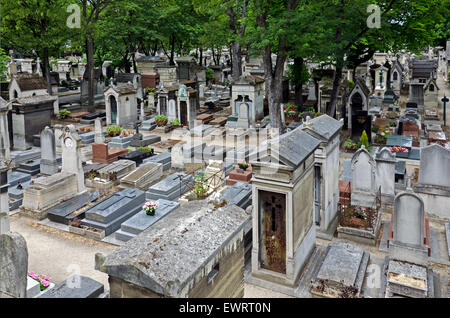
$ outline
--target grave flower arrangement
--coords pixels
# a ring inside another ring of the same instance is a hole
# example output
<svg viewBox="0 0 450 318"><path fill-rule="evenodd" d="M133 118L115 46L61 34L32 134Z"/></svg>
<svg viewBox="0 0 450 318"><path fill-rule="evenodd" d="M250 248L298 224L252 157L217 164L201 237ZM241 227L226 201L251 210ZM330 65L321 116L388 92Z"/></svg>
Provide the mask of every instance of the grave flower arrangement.
<svg viewBox="0 0 450 318"><path fill-rule="evenodd" d="M113 126L108 126L106 129L107 134L111 137L115 137L120 135L122 131L122 129L121 127L116 125L111 125Z"/></svg>
<svg viewBox="0 0 450 318"><path fill-rule="evenodd" d="M148 215L152 216L154 215L156 210L158 207L158 205L153 201L149 201L145 203L142 208L144 212Z"/></svg>
<svg viewBox="0 0 450 318"><path fill-rule="evenodd" d="M133 136L134 134L134 132L132 130L128 129L124 129L123 131L122 129L121 136L122 137L126 137Z"/></svg>
<svg viewBox="0 0 450 318"><path fill-rule="evenodd" d="M243 171L247 171L245 170L250 166L246 163L238 163L239 168L243 170Z"/></svg>
<svg viewBox="0 0 450 318"><path fill-rule="evenodd" d="M50 286L51 279L52 278L45 275L39 275L33 272L34 271L29 271L28 274L28 276L40 283L40 291L44 291L46 289Z"/></svg>
<svg viewBox="0 0 450 318"><path fill-rule="evenodd" d="M168 117L164 115L158 115L153 119L155 119L155 123L159 126L165 126L168 122Z"/></svg>
<svg viewBox="0 0 450 318"><path fill-rule="evenodd" d="M396 153L407 153L410 151L407 148L403 147L391 147L391 152Z"/></svg>

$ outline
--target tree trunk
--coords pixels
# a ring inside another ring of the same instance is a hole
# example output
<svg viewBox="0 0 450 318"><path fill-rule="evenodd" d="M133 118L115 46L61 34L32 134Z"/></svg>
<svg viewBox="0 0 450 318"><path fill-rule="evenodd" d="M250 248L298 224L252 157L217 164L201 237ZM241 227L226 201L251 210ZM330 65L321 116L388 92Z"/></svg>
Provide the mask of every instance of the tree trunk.
<svg viewBox="0 0 450 318"><path fill-rule="evenodd" d="M52 95L52 90L51 79L49 61L49 52L48 47L45 47L43 51L43 61L44 67L43 71L45 72L45 76L47 84L47 90L49 95Z"/></svg>
<svg viewBox="0 0 450 318"><path fill-rule="evenodd" d="M138 73L136 61L135 57L135 53L133 53L132 56L133 68L135 73Z"/></svg>
<svg viewBox="0 0 450 318"><path fill-rule="evenodd" d="M170 43L171 47L170 60L170 65L175 65L174 59L175 49L175 37L172 33L171 38L171 45Z"/></svg>
<svg viewBox="0 0 450 318"><path fill-rule="evenodd" d="M303 105L303 85L304 84L299 81L295 84L295 89L294 87L295 93L295 104L301 109ZM298 57L294 58L294 73L296 74L300 74L297 72L302 72L304 61L305 60L301 57ZM301 78L296 79L300 80Z"/></svg>
<svg viewBox="0 0 450 318"><path fill-rule="evenodd" d="M200 56L199 58L200 66L204 65L203 64L203 48L200 48L199 52L200 50Z"/></svg>
<svg viewBox="0 0 450 318"><path fill-rule="evenodd" d="M90 112L95 112L95 85L94 62L94 46L92 34L88 34L87 45L87 67L89 76L88 89L88 105L87 110Z"/></svg>
<svg viewBox="0 0 450 318"><path fill-rule="evenodd" d="M337 61L335 74L333 83L333 87L330 100L329 109L327 110L327 114L332 117L335 117L338 97L340 85L342 78L343 63L344 64L343 58L342 58Z"/></svg>
<svg viewBox="0 0 450 318"><path fill-rule="evenodd" d="M234 42L232 45L232 76L234 80L237 80L242 74L242 53L241 44L238 42Z"/></svg>
<svg viewBox="0 0 450 318"><path fill-rule="evenodd" d="M278 54L276 65L273 71L272 66L271 50L269 45L263 49L263 58L264 62L265 78L266 96L268 101L269 111L269 116L271 123L271 128L278 128L282 129L281 112L280 106L282 94L282 77L283 73L284 63L286 59L286 55L282 54Z"/></svg>

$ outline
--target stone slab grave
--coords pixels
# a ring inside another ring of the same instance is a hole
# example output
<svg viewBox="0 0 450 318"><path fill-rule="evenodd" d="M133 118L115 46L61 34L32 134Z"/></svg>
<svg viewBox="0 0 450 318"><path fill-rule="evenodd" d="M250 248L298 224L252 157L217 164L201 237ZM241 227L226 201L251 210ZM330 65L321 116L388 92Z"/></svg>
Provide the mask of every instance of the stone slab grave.
<svg viewBox="0 0 450 318"><path fill-rule="evenodd" d="M161 137L157 135L148 135L150 136L145 136L141 138L143 139L132 139L130 146L135 147L146 147L153 144L161 141Z"/></svg>
<svg viewBox="0 0 450 318"><path fill-rule="evenodd" d="M86 192L75 197L69 200L64 202L48 211L47 216L49 220L58 223L69 225L72 220L76 218L76 217L80 219L84 218L84 212L73 214L74 212L83 207L89 203L94 202L102 196L104 192L98 191Z"/></svg>
<svg viewBox="0 0 450 318"><path fill-rule="evenodd" d="M204 114L199 115L196 117L196 121L197 120L202 122L202 124L207 124L213 120L214 120L214 116L212 114L206 113Z"/></svg>
<svg viewBox="0 0 450 318"><path fill-rule="evenodd" d="M234 164L230 162L224 162L223 165L223 169L225 173L226 178L231 172L234 168Z"/></svg>
<svg viewBox="0 0 450 318"><path fill-rule="evenodd" d="M210 145L205 147L201 150L200 146L194 150L194 156L196 159L200 159L204 161L215 160L219 160L223 161L224 160L226 156L227 150L225 147L216 145Z"/></svg>
<svg viewBox="0 0 450 318"><path fill-rule="evenodd" d="M13 171L9 170L7 174L7 178L9 186L11 187L16 186L19 182L22 183L26 182L31 180L31 176L29 174L16 171Z"/></svg>
<svg viewBox="0 0 450 318"><path fill-rule="evenodd" d="M178 140L170 139L166 141L162 141L152 144L152 148L153 148L155 153L163 153L171 150L174 146L175 145L181 142L181 140Z"/></svg>
<svg viewBox="0 0 450 318"><path fill-rule="evenodd" d="M106 120L106 112L95 112L93 113L87 114L81 117L80 124L92 124L94 123L96 118L101 118L102 120Z"/></svg>
<svg viewBox="0 0 450 318"><path fill-rule="evenodd" d="M141 164L142 164L143 160L148 158L154 155L153 153L147 151L141 150L137 150L135 151L129 152L125 154L120 155L118 158L120 160L130 160L135 162L137 167L138 166Z"/></svg>
<svg viewBox="0 0 450 318"><path fill-rule="evenodd" d="M130 146L133 136L124 137L120 136L116 136L118 137L113 137L109 143L108 142L108 147L111 148L127 148Z"/></svg>
<svg viewBox="0 0 450 318"><path fill-rule="evenodd" d="M142 126L140 128L141 130L146 131L151 131L155 129L157 125L156 126L154 118L147 120L142 122Z"/></svg>
<svg viewBox="0 0 450 318"><path fill-rule="evenodd" d="M288 127L288 130L293 130L301 126L303 124L300 122L292 122L288 125L287 129Z"/></svg>
<svg viewBox="0 0 450 318"><path fill-rule="evenodd" d="M94 179L94 186L105 186L102 188L108 188L115 184L119 184L121 178L122 178L131 172L136 169L136 162L129 160L118 160L97 171L100 177Z"/></svg>
<svg viewBox="0 0 450 318"><path fill-rule="evenodd" d="M116 193L93 206L85 212L85 218L82 222L83 226L92 227L104 231L105 237L116 231L120 228L121 224L142 210L142 207L145 202L145 192L138 189L126 189Z"/></svg>
<svg viewBox="0 0 450 318"><path fill-rule="evenodd" d="M104 293L104 285L88 277L83 276L79 275L75 275L70 277L39 297L37 298L97 298Z"/></svg>
<svg viewBox="0 0 450 318"><path fill-rule="evenodd" d="M155 201L158 206L155 212L155 216L149 216L143 211L138 213L126 221L121 225L121 229L115 232L115 236L118 240L126 242L135 237L148 228L166 216L171 212L177 209L180 205L179 203L162 199Z"/></svg>
<svg viewBox="0 0 450 318"><path fill-rule="evenodd" d="M234 204L245 210L252 202L252 185L240 182L238 182L233 185L228 187L223 193L222 198L229 203Z"/></svg>
<svg viewBox="0 0 450 318"><path fill-rule="evenodd" d="M314 296L336 298L363 298L362 289L365 274L370 256L365 250L359 247L346 243L330 243L327 249L325 258L317 274L311 281L311 292Z"/></svg>
<svg viewBox="0 0 450 318"><path fill-rule="evenodd" d="M450 223L445 223L446 243L447 241L448 256L450 262Z"/></svg>
<svg viewBox="0 0 450 318"><path fill-rule="evenodd" d="M170 169L171 165L171 153L169 152L165 152L160 154L159 154L146 159L144 159L143 163L161 163L163 166L163 171L166 171Z"/></svg>
<svg viewBox="0 0 450 318"><path fill-rule="evenodd" d="M182 153L184 163L198 162L202 162L203 154L203 150L206 146L206 143L201 143L194 140L192 141L194 142L184 144L183 149L183 155ZM197 157L196 154L200 154Z"/></svg>
<svg viewBox="0 0 450 318"><path fill-rule="evenodd" d="M394 204L394 211L391 222L388 238L389 257L386 262L387 264L387 280L385 296L390 298L398 295L405 297L434 297L433 271L428 265L428 258L430 255L430 236L429 225L424 215L424 203L421 197L416 194L410 188L405 192L401 193L396 196Z"/></svg>
<svg viewBox="0 0 450 318"><path fill-rule="evenodd" d="M163 199L171 201L177 200L182 195L193 188L194 184L194 176L181 173L174 173L158 183L150 187L146 193L146 200L154 200Z"/></svg>
<svg viewBox="0 0 450 318"><path fill-rule="evenodd" d="M142 164L138 168L121 179L120 184L120 188L136 188L145 191L149 188L149 186L161 178L163 174L163 163L148 162Z"/></svg>
<svg viewBox="0 0 450 318"><path fill-rule="evenodd" d="M22 163L30 160L37 159L41 157L41 152L40 148L33 147L32 149L26 150L25 151L19 150L15 150L11 151L10 155L12 160L12 168L14 168L19 167L20 163Z"/></svg>
<svg viewBox="0 0 450 318"><path fill-rule="evenodd" d="M40 172L41 159L35 159L33 160L24 162L20 164L16 171L26 173L31 175L32 176L39 174Z"/></svg>
<svg viewBox="0 0 450 318"><path fill-rule="evenodd" d="M95 132L85 132L87 133L83 133L79 134L80 137L82 141L82 144L85 145L94 143L95 139Z"/></svg>
<svg viewBox="0 0 450 318"><path fill-rule="evenodd" d="M219 126L223 126L225 125L227 121L227 117L217 117L215 118L209 122L210 125Z"/></svg>
<svg viewBox="0 0 450 318"><path fill-rule="evenodd" d="M21 189L20 187L19 189L17 184L8 188L9 204L9 210L12 211L18 209L22 204L23 200L23 196L24 190L28 188L31 184L31 180L27 181L21 182Z"/></svg>
<svg viewBox="0 0 450 318"><path fill-rule="evenodd" d="M32 141L33 146L37 147L41 147L41 136L40 134L37 134L32 136L33 138L33 143Z"/></svg>
<svg viewBox="0 0 450 318"><path fill-rule="evenodd" d="M215 129L216 128L212 125L209 125L203 124L195 127L190 130L191 135L197 137L204 137L212 133Z"/></svg>

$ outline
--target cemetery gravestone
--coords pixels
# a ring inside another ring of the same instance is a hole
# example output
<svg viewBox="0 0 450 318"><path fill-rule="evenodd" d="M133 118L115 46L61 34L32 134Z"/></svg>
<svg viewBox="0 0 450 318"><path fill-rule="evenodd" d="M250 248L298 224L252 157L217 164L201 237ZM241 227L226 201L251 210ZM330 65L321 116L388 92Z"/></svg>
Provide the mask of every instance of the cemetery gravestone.
<svg viewBox="0 0 450 318"><path fill-rule="evenodd" d="M95 144L100 144L104 143L105 140L102 128L102 122L100 118L96 118L95 121L95 136L94 140Z"/></svg>
<svg viewBox="0 0 450 318"><path fill-rule="evenodd" d="M143 164L138 168L132 172L121 179L121 187L128 188L137 188L141 190L146 191L151 184L162 177L163 173L163 164L159 163L149 162Z"/></svg>
<svg viewBox="0 0 450 318"><path fill-rule="evenodd" d="M59 170L59 166L56 159L56 153L55 136L52 130L48 126L41 132L41 153L40 168L40 172L45 175L51 175L57 173Z"/></svg>
<svg viewBox="0 0 450 318"><path fill-rule="evenodd" d="M368 151L367 151L363 145L353 156L351 161L352 171L352 186L351 205L357 206L372 207L375 200L376 191L375 176L375 161Z"/></svg>
<svg viewBox="0 0 450 318"><path fill-rule="evenodd" d="M37 298L81 298L96 298L100 296L104 291L104 286L100 283L88 277L78 275L74 275L56 286Z"/></svg>

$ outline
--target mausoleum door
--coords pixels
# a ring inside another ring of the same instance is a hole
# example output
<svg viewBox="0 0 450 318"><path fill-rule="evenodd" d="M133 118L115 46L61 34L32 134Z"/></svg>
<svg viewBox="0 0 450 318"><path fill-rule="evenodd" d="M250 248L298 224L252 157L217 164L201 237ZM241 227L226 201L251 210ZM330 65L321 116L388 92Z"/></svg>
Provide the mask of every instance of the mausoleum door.
<svg viewBox="0 0 450 318"><path fill-rule="evenodd" d="M351 103L352 115L359 111L363 110L363 100L361 95L357 92L352 96Z"/></svg>
<svg viewBox="0 0 450 318"><path fill-rule="evenodd" d="M260 204L262 221L260 225L262 230L263 249L261 252L261 267L273 271L281 273L286 273L286 196L283 194L264 191L260 191Z"/></svg>
<svg viewBox="0 0 450 318"><path fill-rule="evenodd" d="M180 121L183 126L187 126L188 125L187 118L187 103L184 101L180 101Z"/></svg>
<svg viewBox="0 0 450 318"><path fill-rule="evenodd" d="M114 96L110 96L110 100L111 114L111 123L113 124L117 124L117 102L115 97Z"/></svg>

